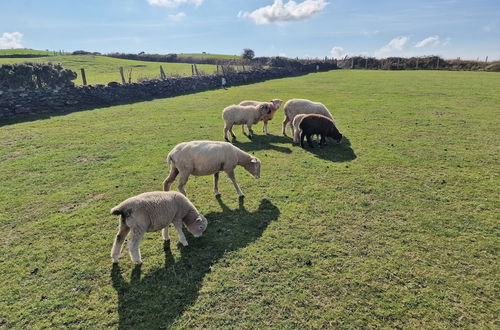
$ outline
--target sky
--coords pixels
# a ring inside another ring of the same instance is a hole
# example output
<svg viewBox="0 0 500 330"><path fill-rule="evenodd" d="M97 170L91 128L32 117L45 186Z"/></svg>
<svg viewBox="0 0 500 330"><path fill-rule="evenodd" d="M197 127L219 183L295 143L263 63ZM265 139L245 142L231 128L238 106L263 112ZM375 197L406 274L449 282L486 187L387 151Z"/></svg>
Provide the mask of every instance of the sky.
<svg viewBox="0 0 500 330"><path fill-rule="evenodd" d="M65 0L0 0L0 48L26 48L48 50L114 52L137 53L208 53L240 55L245 47L254 50L256 56L281 56L305 58L341 57L358 55L375 57L440 55L445 58L479 59L500 60L500 0L318 0Z"/></svg>

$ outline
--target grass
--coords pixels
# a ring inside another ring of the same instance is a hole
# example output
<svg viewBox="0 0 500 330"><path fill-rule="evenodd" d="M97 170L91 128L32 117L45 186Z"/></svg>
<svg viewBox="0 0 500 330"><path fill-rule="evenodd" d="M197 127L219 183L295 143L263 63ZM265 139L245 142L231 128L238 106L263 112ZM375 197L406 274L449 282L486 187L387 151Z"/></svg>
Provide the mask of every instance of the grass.
<svg viewBox="0 0 500 330"><path fill-rule="evenodd" d="M494 73L414 71L353 71L343 70L269 81L246 86L80 112L38 120L0 123L0 223L2 250L0 261L0 323L3 327L30 328L219 328L375 328L499 328L498 251L500 76ZM305 151L280 134L281 109L270 124L271 136L258 135L251 142L237 129L236 145L262 159L262 177L257 181L239 167L235 174L247 197L240 202L232 186L223 174L220 184L222 199L212 197L212 177L191 177L187 185L188 196L210 221L207 231L199 240L187 235L190 246L180 249L173 229L171 246L163 246L160 233L149 233L142 244L143 267L135 268L124 250L119 266L112 267L109 254L119 220L107 213L112 207L131 195L159 189L169 169L163 160L172 147L183 140L222 138L221 108L244 99L269 99L278 97L284 100L294 97L305 97L327 104L346 138L340 145Z"/></svg>
<svg viewBox="0 0 500 330"><path fill-rule="evenodd" d="M75 71L78 75L74 82L79 85L83 84L80 74L80 69L84 67L88 84L106 84L112 81L121 82L121 78L119 72L119 67L123 67L126 80L128 81L128 75L130 70L132 70L132 82L137 82L139 78L158 79L160 74L160 64L167 75L180 75L182 76L191 75L191 64L183 63L164 63L140 61L111 58L105 56L83 55L76 55L74 56L56 56L40 58L0 58L0 64L24 62L47 62L60 63L66 68ZM200 71L210 74L216 71L216 65L199 64L197 66Z"/></svg>

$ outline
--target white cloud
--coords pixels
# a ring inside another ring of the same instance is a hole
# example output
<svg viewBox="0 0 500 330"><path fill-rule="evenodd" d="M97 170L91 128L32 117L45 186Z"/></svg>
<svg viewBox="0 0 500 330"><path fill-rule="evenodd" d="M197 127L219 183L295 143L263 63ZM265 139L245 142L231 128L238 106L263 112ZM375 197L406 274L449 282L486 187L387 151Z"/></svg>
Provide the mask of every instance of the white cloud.
<svg viewBox="0 0 500 330"><path fill-rule="evenodd" d="M424 47L430 45L435 45L439 44L440 41L439 36L431 36L427 38L426 38L415 44L415 47L418 48Z"/></svg>
<svg viewBox="0 0 500 330"><path fill-rule="evenodd" d="M172 21L178 22L182 20L186 17L186 14L184 12L180 12L174 15L168 15L169 19Z"/></svg>
<svg viewBox="0 0 500 330"><path fill-rule="evenodd" d="M147 0L150 5L162 7L173 8L183 4L194 4L195 6L199 6L202 4L204 0Z"/></svg>
<svg viewBox="0 0 500 330"><path fill-rule="evenodd" d="M410 38L406 36L402 36L393 39L386 45L381 48L374 53L376 57L391 55L391 53L398 52L402 51L406 46L409 39Z"/></svg>
<svg viewBox="0 0 500 330"><path fill-rule="evenodd" d="M279 22L297 21L306 19L323 10L329 3L324 0L306 0L300 3L291 0L284 4L283 5L283 0L275 0L273 4L268 6L262 7L250 13L241 11L238 13L238 17L249 17L257 24L269 24Z"/></svg>
<svg viewBox="0 0 500 330"><path fill-rule="evenodd" d="M344 57L344 49L345 48L336 46L337 47L333 47L330 52L332 57L338 59Z"/></svg>
<svg viewBox="0 0 500 330"><path fill-rule="evenodd" d="M11 33L5 32L0 39L0 48L8 49L13 48L23 48L22 41L23 34L19 32L13 32Z"/></svg>

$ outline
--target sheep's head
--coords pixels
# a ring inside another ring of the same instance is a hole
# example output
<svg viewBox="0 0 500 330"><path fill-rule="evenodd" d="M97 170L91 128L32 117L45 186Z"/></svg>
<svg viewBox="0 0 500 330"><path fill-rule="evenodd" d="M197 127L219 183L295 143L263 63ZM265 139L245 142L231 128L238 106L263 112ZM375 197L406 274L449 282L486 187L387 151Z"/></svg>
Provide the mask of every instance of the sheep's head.
<svg viewBox="0 0 500 330"><path fill-rule="evenodd" d="M250 161L242 166L257 179L260 178L260 169L261 163L259 159L255 157L252 157Z"/></svg>
<svg viewBox="0 0 500 330"><path fill-rule="evenodd" d="M278 110L280 106L283 101L280 99L274 99L270 101L273 104L274 110Z"/></svg>
<svg viewBox="0 0 500 330"><path fill-rule="evenodd" d="M329 137L333 139L334 143L339 144L341 141L343 136L342 135L334 125L333 126L329 131L327 135Z"/></svg>
<svg viewBox="0 0 500 330"><path fill-rule="evenodd" d="M198 215L198 216L193 222L186 226L189 232L195 237L200 237L206 229L207 228L208 222L206 218L201 214Z"/></svg>

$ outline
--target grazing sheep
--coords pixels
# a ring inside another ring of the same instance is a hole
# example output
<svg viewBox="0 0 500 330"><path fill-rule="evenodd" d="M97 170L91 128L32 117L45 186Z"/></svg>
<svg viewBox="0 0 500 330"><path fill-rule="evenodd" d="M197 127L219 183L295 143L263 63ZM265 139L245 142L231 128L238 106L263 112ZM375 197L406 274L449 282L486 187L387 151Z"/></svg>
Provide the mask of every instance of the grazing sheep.
<svg viewBox="0 0 500 330"><path fill-rule="evenodd" d="M168 191L176 176L180 173L180 178L178 188L180 192L186 195L184 187L188 179L191 174L198 176L209 175L214 174L214 191L215 195L220 195L218 188L219 172L224 171L232 182L239 196L245 197L236 181L234 172L234 168L238 165L243 167L256 178L260 178L260 160L241 150L230 143L226 142L212 141L192 141L178 144L167 156L167 161L171 166L170 175L164 180L164 190Z"/></svg>
<svg viewBox="0 0 500 330"><path fill-rule="evenodd" d="M128 233L131 231L133 236L129 243L129 250L132 261L138 264L142 263L139 246L139 244L146 232L150 232L162 230L162 234L165 241L169 241L168 227L170 223L173 223L178 233L180 242L184 246L189 245L182 230L183 223L192 234L196 237L200 237L207 227L207 220L184 195L177 192L154 191L141 194L127 199L111 209L111 215L121 215L119 231L116 236L111 253L113 263L117 263L120 255L122 245Z"/></svg>
<svg viewBox="0 0 500 330"><path fill-rule="evenodd" d="M303 99L292 99L285 102L284 109L285 117L282 124L282 134L286 136L286 127L287 123L292 124L295 116L299 114L309 114L313 113L322 115L327 117L333 120L333 117L326 107L321 103L317 102L313 102L309 100ZM294 135L294 128L295 127L291 126L292 136Z"/></svg>
<svg viewBox="0 0 500 330"><path fill-rule="evenodd" d="M271 110L271 113L264 115L261 119L263 122L263 127L262 131L267 135L269 135L267 123L271 120L273 119L274 115L279 108L281 104L283 101L280 99L274 99L269 102L273 104L273 106ZM247 100L246 101L242 101L239 105L247 106L249 105L253 105L253 106L261 104L265 102ZM245 134L244 129L244 125L242 125L242 130L243 134Z"/></svg>
<svg viewBox="0 0 500 330"><path fill-rule="evenodd" d="M237 138L231 128L235 125L247 125L249 132L248 138L252 138L253 134L252 125L256 124L264 115L270 114L273 108L273 104L269 102L265 102L258 105L253 106L249 106L233 105L226 107L223 111L222 116L225 122L224 129L224 137L226 141L229 141L227 135L228 131L230 132L233 138ZM243 134L245 132L242 127Z"/></svg>
<svg viewBox="0 0 500 330"><path fill-rule="evenodd" d="M311 136L314 134L318 134L321 136L320 145L321 146L325 144L325 138L329 137L335 140L336 143L340 143L342 136L331 119L325 116L316 114L309 114L304 116L300 122L299 127L301 131L300 139L300 143L301 147L304 147L303 144L304 137L307 137L307 141L310 147L313 148Z"/></svg>
<svg viewBox="0 0 500 330"><path fill-rule="evenodd" d="M294 133L293 138L293 142L298 144L300 141L300 136L301 130L299 126L302 120L306 115L307 114L299 114L295 116L292 122L292 125Z"/></svg>

